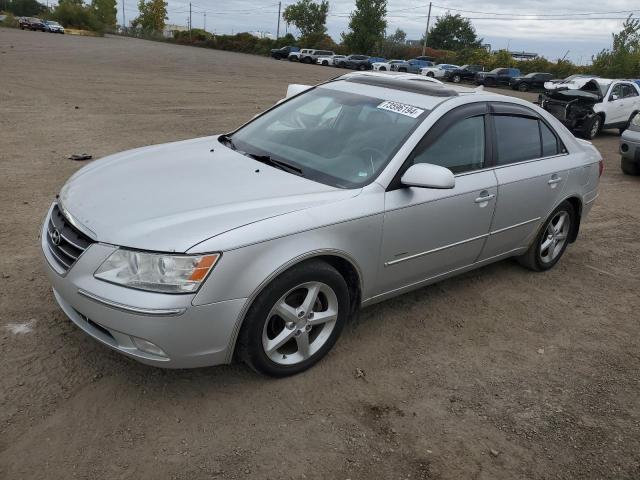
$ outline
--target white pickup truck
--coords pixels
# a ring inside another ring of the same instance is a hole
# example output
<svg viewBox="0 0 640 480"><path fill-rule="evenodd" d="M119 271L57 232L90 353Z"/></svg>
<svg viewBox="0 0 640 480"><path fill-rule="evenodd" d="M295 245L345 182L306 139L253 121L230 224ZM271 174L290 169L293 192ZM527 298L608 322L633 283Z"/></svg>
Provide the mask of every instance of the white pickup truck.
<svg viewBox="0 0 640 480"><path fill-rule="evenodd" d="M640 110L640 86L633 81L592 78L579 88L557 88L540 96L540 105L561 121L570 129L591 140L603 129L618 129L622 133L628 126L633 118Z"/></svg>

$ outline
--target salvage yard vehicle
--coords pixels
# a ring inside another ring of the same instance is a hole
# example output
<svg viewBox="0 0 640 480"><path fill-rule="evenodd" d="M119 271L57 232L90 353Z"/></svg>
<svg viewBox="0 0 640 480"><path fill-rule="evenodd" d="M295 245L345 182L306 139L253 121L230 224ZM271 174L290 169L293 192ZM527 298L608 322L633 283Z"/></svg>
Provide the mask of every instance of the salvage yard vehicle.
<svg viewBox="0 0 640 480"><path fill-rule="evenodd" d="M484 71L484 67L480 65L464 65L456 69L446 71L444 76L445 80L451 81L455 83L459 83L462 81L470 81L474 80L476 73Z"/></svg>
<svg viewBox="0 0 640 480"><path fill-rule="evenodd" d="M595 75L583 74L576 74L568 77L564 79L558 79L552 80L545 82L544 87L546 91L575 89L578 89L584 86L587 82L591 80L599 77Z"/></svg>
<svg viewBox="0 0 640 480"><path fill-rule="evenodd" d="M330 66L336 66L337 62L341 60L346 58L346 56L342 55L337 55L333 54L333 55L322 56L318 56L316 60L317 65Z"/></svg>
<svg viewBox="0 0 640 480"><path fill-rule="evenodd" d="M318 58L322 57L327 58L332 57L336 54L332 51L324 50L315 50L314 52L306 57L301 61L303 61L307 63L311 63L316 64L318 59Z"/></svg>
<svg viewBox="0 0 640 480"><path fill-rule="evenodd" d="M302 61L302 58L306 58L312 54L316 50L312 49L300 49L302 50L294 51L290 52L287 58L291 61Z"/></svg>
<svg viewBox="0 0 640 480"><path fill-rule="evenodd" d="M271 57L277 60L285 59L289 57L290 53L299 52L299 47L291 46L285 46L278 49L271 49Z"/></svg>
<svg viewBox="0 0 640 480"><path fill-rule="evenodd" d="M476 73L474 80L477 85L491 86L502 85L509 85L512 78L521 76L520 70L516 68L497 68L489 72L480 72Z"/></svg>
<svg viewBox="0 0 640 480"><path fill-rule="evenodd" d="M65 30L63 26L56 21L50 20L46 20L44 21L47 31L51 33L57 33L64 34Z"/></svg>
<svg viewBox="0 0 640 480"><path fill-rule="evenodd" d="M108 347L149 365L178 368L225 364L238 357L263 374L286 377L311 367L331 350L348 319L360 308L511 256L535 272L552 269L575 238L597 195L603 158L591 143L574 138L551 114L524 100L444 84L423 76L369 72L347 74L316 86L290 85L285 99L230 133L140 148L112 155L83 167L66 182L47 213L41 233L41 249L54 296L64 313L82 330Z"/></svg>
<svg viewBox="0 0 640 480"><path fill-rule="evenodd" d="M459 66L450 64L439 64L434 66L422 68L419 74L434 78L444 78L446 72L450 70L454 70L460 68Z"/></svg>
<svg viewBox="0 0 640 480"><path fill-rule="evenodd" d="M620 141L621 165L621 170L626 174L636 176L640 175L640 114L636 114L628 128L622 134Z"/></svg>
<svg viewBox="0 0 640 480"><path fill-rule="evenodd" d="M391 71L419 74L422 69L428 67L435 66L434 62L426 60L415 59L411 59L401 63L396 63L391 65Z"/></svg>
<svg viewBox="0 0 640 480"><path fill-rule="evenodd" d="M33 17L20 17L18 21L19 25L22 30L26 29L34 31L38 30L43 32L47 32L47 28L45 24L41 19Z"/></svg>
<svg viewBox="0 0 640 480"><path fill-rule="evenodd" d="M353 54L346 57L344 61L339 63L338 66L362 71L371 69L371 65L369 61L370 56L362 55L353 55Z"/></svg>
<svg viewBox="0 0 640 480"><path fill-rule="evenodd" d="M620 134L627 128L634 117L640 110L640 88L635 82L629 81L594 78L587 81L580 89L558 89L550 91L540 97L540 104L543 108L551 113L569 128L587 139L592 139L603 129L619 129Z"/></svg>
<svg viewBox="0 0 640 480"><path fill-rule="evenodd" d="M395 64L404 63L405 61L406 60L395 59L394 60L390 60L382 62L370 62L372 67L372 70L377 71L391 71L391 65Z"/></svg>
<svg viewBox="0 0 640 480"><path fill-rule="evenodd" d="M524 76L517 76L510 79L509 84L512 89L524 92L534 89L544 89L544 84L552 79L552 75L548 73L533 72L535 73L530 73Z"/></svg>

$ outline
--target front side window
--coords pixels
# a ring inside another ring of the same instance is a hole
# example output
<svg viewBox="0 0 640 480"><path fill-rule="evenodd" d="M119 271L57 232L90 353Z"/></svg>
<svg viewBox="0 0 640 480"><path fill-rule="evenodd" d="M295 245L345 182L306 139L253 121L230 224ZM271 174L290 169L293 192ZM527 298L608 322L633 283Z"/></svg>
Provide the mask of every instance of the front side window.
<svg viewBox="0 0 640 480"><path fill-rule="evenodd" d="M442 166L450 170L455 174L484 168L485 139L484 116L480 115L461 120L450 127L432 143L423 148L419 148L413 159L413 163L427 163Z"/></svg>
<svg viewBox="0 0 640 480"><path fill-rule="evenodd" d="M541 157L541 149L540 132L537 119L528 117L505 115L495 115L494 119L496 135L497 165L504 165L533 159Z"/></svg>
<svg viewBox="0 0 640 480"><path fill-rule="evenodd" d="M623 84L622 87L623 97L626 98L637 96L638 96L636 89L631 85L625 84Z"/></svg>
<svg viewBox="0 0 640 480"><path fill-rule="evenodd" d="M375 179L388 163L399 147L428 114L428 110L399 104L390 104L385 99L337 91L331 88L317 87L278 106L241 128L230 136L230 146L249 156L265 156L292 165L301 170L304 177L341 188L355 188L369 183Z"/></svg>

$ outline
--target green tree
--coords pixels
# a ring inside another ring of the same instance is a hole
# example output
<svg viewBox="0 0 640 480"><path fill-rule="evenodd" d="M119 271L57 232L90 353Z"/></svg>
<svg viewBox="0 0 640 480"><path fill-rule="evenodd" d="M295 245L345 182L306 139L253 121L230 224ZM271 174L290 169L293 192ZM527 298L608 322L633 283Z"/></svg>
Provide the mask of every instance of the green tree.
<svg viewBox="0 0 640 480"><path fill-rule="evenodd" d="M631 15L624 21L623 28L619 33L612 34L612 47L609 49L604 49L592 58L594 73L607 77L616 78L624 77L631 78L640 76L640 19L635 19Z"/></svg>
<svg viewBox="0 0 640 480"><path fill-rule="evenodd" d="M321 0L319 4L310 0L299 0L299 1L286 7L283 13L283 18L287 23L292 24L299 30L302 37L309 38L315 36L320 36L326 34L326 21L329 8L329 4L327 0Z"/></svg>
<svg viewBox="0 0 640 480"><path fill-rule="evenodd" d="M11 12L14 16L36 16L46 12L47 11L47 7L35 0L10 0L2 4L7 12Z"/></svg>
<svg viewBox="0 0 640 480"><path fill-rule="evenodd" d="M399 28L397 28L395 32L392 35L388 36L386 40L391 43L404 44L406 43L406 36L407 36L406 32Z"/></svg>
<svg viewBox="0 0 640 480"><path fill-rule="evenodd" d="M140 15L132 21L133 26L140 26L143 30L152 31L162 31L165 26L165 22L168 18L167 13L167 2L164 0L150 0L145 2L145 0L139 0L138 8L140 13Z"/></svg>
<svg viewBox="0 0 640 480"><path fill-rule="evenodd" d="M110 28L115 28L116 24L116 17L117 13L116 4L116 0L92 0L92 7L96 17L98 21L102 23L105 27Z"/></svg>
<svg viewBox="0 0 640 480"><path fill-rule="evenodd" d="M103 31L103 24L97 19L92 8L83 4L82 0L60 0L58 4L54 9L51 16L62 24L62 26L95 31Z"/></svg>
<svg viewBox="0 0 640 480"><path fill-rule="evenodd" d="M356 6L355 11L351 13L349 24L349 31L341 34L343 41L350 51L365 54L371 53L382 45L387 24L386 20L387 6L387 0L356 0Z"/></svg>
<svg viewBox="0 0 640 480"><path fill-rule="evenodd" d="M452 15L448 11L445 15L439 18L434 26L430 31L427 40L427 45L436 49L459 51L468 48L480 48L483 39L478 39L474 28L469 19L463 17L459 14Z"/></svg>

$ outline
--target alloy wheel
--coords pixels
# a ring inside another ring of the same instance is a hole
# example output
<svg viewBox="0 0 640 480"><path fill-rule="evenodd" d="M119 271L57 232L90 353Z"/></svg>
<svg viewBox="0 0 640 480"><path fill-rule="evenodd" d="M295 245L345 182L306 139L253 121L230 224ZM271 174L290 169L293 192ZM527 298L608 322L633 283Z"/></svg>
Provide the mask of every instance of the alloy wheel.
<svg viewBox="0 0 640 480"><path fill-rule="evenodd" d="M539 250L540 259L545 263L551 263L561 254L569 235L571 223L569 212L562 210L557 212L548 224L545 233L542 237Z"/></svg>
<svg viewBox="0 0 640 480"><path fill-rule="evenodd" d="M269 359L278 365L293 365L303 362L320 350L330 337L338 318L338 300L336 294L330 286L320 282L308 282L299 285L290 290L279 299L272 308L265 321L262 337L262 343L264 351Z"/></svg>

